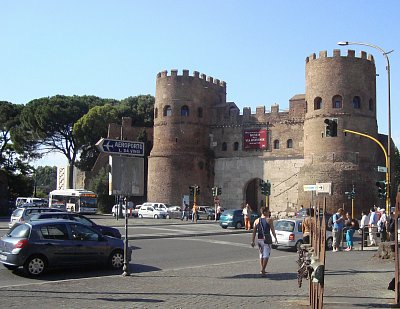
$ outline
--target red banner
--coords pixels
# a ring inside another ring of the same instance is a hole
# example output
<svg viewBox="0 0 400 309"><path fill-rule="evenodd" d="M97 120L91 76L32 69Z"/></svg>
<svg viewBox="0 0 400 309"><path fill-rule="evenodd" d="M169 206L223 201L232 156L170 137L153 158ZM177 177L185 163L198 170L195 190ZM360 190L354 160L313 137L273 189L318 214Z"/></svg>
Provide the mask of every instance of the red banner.
<svg viewBox="0 0 400 309"><path fill-rule="evenodd" d="M255 129L251 130L245 130L243 134L243 145L245 150L252 149L266 149L267 147L267 130L265 129Z"/></svg>

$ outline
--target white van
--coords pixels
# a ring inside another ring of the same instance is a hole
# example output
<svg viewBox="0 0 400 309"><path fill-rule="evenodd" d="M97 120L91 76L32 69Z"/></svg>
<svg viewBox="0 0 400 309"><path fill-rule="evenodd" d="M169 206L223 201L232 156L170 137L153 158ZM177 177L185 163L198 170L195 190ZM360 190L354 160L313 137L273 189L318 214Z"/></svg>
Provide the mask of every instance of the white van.
<svg viewBox="0 0 400 309"><path fill-rule="evenodd" d="M18 207L24 204L28 203L33 204L36 206L47 206L47 204L48 204L46 199L31 197L18 197L16 200L16 204L15 202L16 207Z"/></svg>

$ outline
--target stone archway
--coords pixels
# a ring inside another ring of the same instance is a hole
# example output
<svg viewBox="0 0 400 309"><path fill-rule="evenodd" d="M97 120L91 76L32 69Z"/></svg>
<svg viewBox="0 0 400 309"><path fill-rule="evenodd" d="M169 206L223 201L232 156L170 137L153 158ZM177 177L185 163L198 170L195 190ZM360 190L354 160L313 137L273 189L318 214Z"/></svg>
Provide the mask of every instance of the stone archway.
<svg viewBox="0 0 400 309"><path fill-rule="evenodd" d="M265 205L265 198L266 197L261 194L260 185L261 179L259 178L253 178L245 184L244 191L244 202L249 204L253 212L258 212L261 206Z"/></svg>

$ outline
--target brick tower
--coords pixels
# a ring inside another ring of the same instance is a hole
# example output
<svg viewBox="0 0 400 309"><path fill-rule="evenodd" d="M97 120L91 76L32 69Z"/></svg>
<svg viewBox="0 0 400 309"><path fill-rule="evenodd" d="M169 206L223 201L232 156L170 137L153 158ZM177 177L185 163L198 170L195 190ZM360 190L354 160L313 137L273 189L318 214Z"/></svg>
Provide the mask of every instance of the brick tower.
<svg viewBox="0 0 400 309"><path fill-rule="evenodd" d="M348 133L342 133L344 129L360 132L378 139L378 132L376 116L376 75L374 58L363 51L358 58L353 50L348 50L347 56L341 56L340 50L333 50L333 57L328 57L326 51L320 52L318 59L314 53L306 59L306 112L304 124L304 163L299 176L299 204L310 205L311 192L303 192L303 185L319 183L332 183L332 195L327 195L327 201L328 211L332 212L339 207L345 207L345 211L351 211L351 202L345 195L345 191L351 191L354 184L356 193L355 208L355 214L359 216L362 209L367 209L376 203L375 182L378 176L376 170L379 161L382 155L378 146L371 139ZM337 124L337 136L327 137L325 119L334 120ZM321 200L321 194L313 199Z"/></svg>
<svg viewBox="0 0 400 309"><path fill-rule="evenodd" d="M183 75L178 75L177 70L172 70L169 76L165 70L157 75L156 88L156 96L154 112L154 144L148 162L148 200L155 202L165 202L177 205L182 205L182 196L189 194L189 185L200 185L200 194L198 198L198 204L211 200L211 188L214 182L214 154L210 149L210 141L209 137L212 118L212 108L217 105L226 102L226 83L206 76L195 71L191 77L188 70L183 70Z"/></svg>

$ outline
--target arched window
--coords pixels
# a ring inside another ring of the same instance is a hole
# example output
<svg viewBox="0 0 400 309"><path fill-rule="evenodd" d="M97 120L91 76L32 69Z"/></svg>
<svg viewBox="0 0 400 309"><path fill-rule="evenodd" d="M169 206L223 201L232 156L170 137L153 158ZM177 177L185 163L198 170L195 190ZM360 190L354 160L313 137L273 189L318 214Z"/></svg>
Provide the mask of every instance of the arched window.
<svg viewBox="0 0 400 309"><path fill-rule="evenodd" d="M316 99L315 97L314 104L314 110L318 110L322 108L322 98L318 97Z"/></svg>
<svg viewBox="0 0 400 309"><path fill-rule="evenodd" d="M279 147L279 140L274 140L274 149L279 149L280 145Z"/></svg>
<svg viewBox="0 0 400 309"><path fill-rule="evenodd" d="M353 108L356 109L360 109L361 107L361 100L359 96L355 96L353 99L352 104L353 104Z"/></svg>
<svg viewBox="0 0 400 309"><path fill-rule="evenodd" d="M292 139L288 139L287 142L287 148L293 148L293 140Z"/></svg>
<svg viewBox="0 0 400 309"><path fill-rule="evenodd" d="M332 108L342 108L342 97L338 95L337 95L333 97L332 102Z"/></svg>
<svg viewBox="0 0 400 309"><path fill-rule="evenodd" d="M222 144L222 151L227 151L227 144L228 143L224 142Z"/></svg>
<svg viewBox="0 0 400 309"><path fill-rule="evenodd" d="M154 113L154 118L157 118L158 116L158 108L155 108Z"/></svg>
<svg viewBox="0 0 400 309"><path fill-rule="evenodd" d="M199 107L198 110L198 117L201 118L203 117L203 111L202 107Z"/></svg>
<svg viewBox="0 0 400 309"><path fill-rule="evenodd" d="M238 151L239 147L239 143L237 142L235 142L233 146L234 151Z"/></svg>
<svg viewBox="0 0 400 309"><path fill-rule="evenodd" d="M372 99L370 99L369 102L369 110L372 111L374 110L374 104Z"/></svg>
<svg viewBox="0 0 400 309"><path fill-rule="evenodd" d="M171 116L172 114L172 110L171 106L167 105L164 107L163 116Z"/></svg>
<svg viewBox="0 0 400 309"><path fill-rule="evenodd" d="M185 105L181 107L181 116L189 116L189 110L188 106Z"/></svg>

